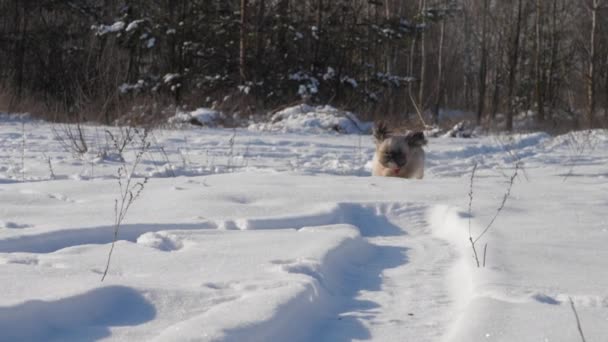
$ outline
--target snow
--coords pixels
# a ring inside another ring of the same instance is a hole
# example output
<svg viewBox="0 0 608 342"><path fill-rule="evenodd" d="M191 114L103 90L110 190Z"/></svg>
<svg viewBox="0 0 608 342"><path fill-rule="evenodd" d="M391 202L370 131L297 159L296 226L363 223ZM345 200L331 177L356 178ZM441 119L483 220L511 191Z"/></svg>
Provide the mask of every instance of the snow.
<svg viewBox="0 0 608 342"><path fill-rule="evenodd" d="M190 123L194 119L199 123L206 126L212 126L216 125L218 120L222 119L222 114L215 110L208 108L199 108L192 111L179 111L173 116L168 119L169 124L178 124Z"/></svg>
<svg viewBox="0 0 608 342"><path fill-rule="evenodd" d="M146 47L149 49L150 49L154 47L156 43L156 38L152 37L152 38L147 39L146 43Z"/></svg>
<svg viewBox="0 0 608 342"><path fill-rule="evenodd" d="M122 21L118 21L110 25L106 25L102 24L98 25L94 25L90 28L95 31L95 35L102 36L109 33L114 33L122 31L125 28L126 24Z"/></svg>
<svg viewBox="0 0 608 342"><path fill-rule="evenodd" d="M180 74L174 73L168 73L163 76L163 82L167 84L172 82L180 77Z"/></svg>
<svg viewBox="0 0 608 342"><path fill-rule="evenodd" d="M323 80L328 81L326 80L330 80L334 78L336 73L335 71L336 70L331 67L328 67L326 72L323 76Z"/></svg>
<svg viewBox="0 0 608 342"><path fill-rule="evenodd" d="M119 91L123 94L133 91L139 91L143 89L145 85L145 81L140 79L134 84L123 83L118 87Z"/></svg>
<svg viewBox="0 0 608 342"><path fill-rule="evenodd" d="M303 98L307 98L314 94L318 93L318 89L320 84L318 79L310 75L306 72L298 71L298 72L290 74L289 77L290 80L298 81L301 84L298 84L298 94Z"/></svg>
<svg viewBox="0 0 608 342"><path fill-rule="evenodd" d="M127 32L131 32L129 31L136 30L139 26L139 25L145 22L146 21L142 19L138 19L133 21L128 24L125 30Z"/></svg>
<svg viewBox="0 0 608 342"><path fill-rule="evenodd" d="M312 106L303 104L286 108L274 114L269 122L257 123L249 125L249 130L254 131L270 131L274 132L309 133L335 132L347 134L357 134L366 133L371 131L372 123L360 121L353 113L342 111L330 106Z"/></svg>
<svg viewBox="0 0 608 342"><path fill-rule="evenodd" d="M341 80L342 83L347 83L353 88L357 88L358 86L358 82L354 79L350 77L345 77L347 76L341 78Z"/></svg>
<svg viewBox="0 0 608 342"><path fill-rule="evenodd" d="M83 155L63 150L60 138L67 126L22 119L17 115L2 115L0 129L0 289L0 340L13 341L189 341L580 341L570 298L575 306L588 341L602 341L608 334L607 249L608 131L595 130L553 137L543 133L429 139L425 179L419 181L369 176L368 164L374 151L371 136L329 134L304 127L276 131L220 128L158 129L148 133L149 147L134 174L134 182L150 176L140 197L133 203L122 224L107 278L100 282L113 236L114 202L119 195L117 171L122 162L97 157L104 151L117 153L105 140L105 129L120 137L118 128L86 125L81 128L90 150ZM517 162L522 166L506 205L487 234L477 243L480 251L487 242L486 268L476 268L469 242L469 222L476 237L495 215ZM121 154L130 167L140 147L136 140ZM478 162L470 217L468 211L472 163ZM286 118L319 110L306 107L280 115Z"/></svg>

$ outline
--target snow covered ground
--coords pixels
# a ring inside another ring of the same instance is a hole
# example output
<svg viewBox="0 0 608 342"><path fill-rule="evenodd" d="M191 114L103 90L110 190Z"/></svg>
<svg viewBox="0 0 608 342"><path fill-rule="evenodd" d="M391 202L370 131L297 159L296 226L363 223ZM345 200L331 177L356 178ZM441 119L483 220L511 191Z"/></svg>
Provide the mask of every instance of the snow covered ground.
<svg viewBox="0 0 608 342"><path fill-rule="evenodd" d="M140 197L133 203L121 227L107 279L100 281L113 237L114 205L120 194L117 170L123 163L106 129L119 142L121 133L115 128L84 126L83 133L89 151L81 154L64 149L67 127L0 115L0 341L302 341L579 341L580 337L570 299L574 302L587 341L606 341L608 331L608 131L584 132L555 137L541 133L461 139L431 138L428 147L424 181L370 177L369 166L373 151L371 136L219 129L154 130L146 138L150 145L134 174L134 182L150 177ZM496 214L518 162L524 166L514 181L510 197L488 233L477 243L480 254L487 242L486 268L477 268L469 243L469 221L475 238ZM136 138L122 153L130 167L141 145ZM468 213L471 170L475 162L479 164L474 182L471 217Z"/></svg>

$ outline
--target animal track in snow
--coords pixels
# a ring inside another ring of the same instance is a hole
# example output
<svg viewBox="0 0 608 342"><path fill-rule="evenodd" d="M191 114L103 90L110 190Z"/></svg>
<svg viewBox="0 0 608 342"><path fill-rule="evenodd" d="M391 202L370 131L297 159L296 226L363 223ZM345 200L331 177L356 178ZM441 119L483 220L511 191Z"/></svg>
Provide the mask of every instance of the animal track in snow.
<svg viewBox="0 0 608 342"><path fill-rule="evenodd" d="M74 200L63 194L59 193L46 193L34 190L28 189L24 189L19 191L21 194L28 195L33 195L44 196L48 198L57 200L62 201L68 203L78 203L79 201Z"/></svg>
<svg viewBox="0 0 608 342"><path fill-rule="evenodd" d="M165 232L149 232L141 235L137 238L137 244L143 245L163 251L175 251L183 248L183 244L180 238L172 234Z"/></svg>
<svg viewBox="0 0 608 342"><path fill-rule="evenodd" d="M8 256L0 258L0 264L10 264L31 265L38 265L39 261L37 257L36 256L24 255L8 255Z"/></svg>
<svg viewBox="0 0 608 342"><path fill-rule="evenodd" d="M71 229L51 231L33 235L21 236L12 238L0 239L0 253L28 252L31 253L51 253L61 249L89 244L104 244L111 243L113 239L114 226L102 226L95 227ZM190 230L215 229L218 227L214 223L205 221L206 222L183 224L122 224L119 234L119 240L124 240L135 242L143 234L151 232L178 230Z"/></svg>
<svg viewBox="0 0 608 342"><path fill-rule="evenodd" d="M223 229L276 229L313 227L340 224L349 224L357 227L362 235L368 237L406 235L404 228L410 229L417 229L425 226L424 220L425 206L403 203L339 203L331 206L329 210L323 210L311 213L281 217L208 221L197 223L171 224L150 224L146 223L132 224L123 224L120 230L119 239L134 242L142 235L152 232L180 230ZM43 233L4 239L0 239L0 253L26 252L35 253L50 253L64 248L88 244L104 244L112 242L114 226L102 226L85 228L58 230ZM6 221L5 228L26 228L30 226ZM172 251L175 247L166 247ZM168 246L174 243L170 242Z"/></svg>

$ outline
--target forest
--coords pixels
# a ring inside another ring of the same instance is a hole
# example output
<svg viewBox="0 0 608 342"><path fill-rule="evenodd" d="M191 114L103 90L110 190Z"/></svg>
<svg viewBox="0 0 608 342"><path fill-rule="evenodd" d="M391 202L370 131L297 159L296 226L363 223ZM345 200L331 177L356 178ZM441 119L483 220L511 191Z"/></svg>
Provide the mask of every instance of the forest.
<svg viewBox="0 0 608 342"><path fill-rule="evenodd" d="M443 112L458 111L470 113L473 124L500 130L514 130L513 119L522 113L533 116L536 127L575 129L606 126L608 119L608 0L238 0L0 0L0 111L26 111L56 121L94 121L108 124L123 120L135 123L157 122L177 108L212 107L238 117L257 116L294 103L327 104L356 112L370 120L383 119L406 123L425 118L427 124L442 124Z"/></svg>

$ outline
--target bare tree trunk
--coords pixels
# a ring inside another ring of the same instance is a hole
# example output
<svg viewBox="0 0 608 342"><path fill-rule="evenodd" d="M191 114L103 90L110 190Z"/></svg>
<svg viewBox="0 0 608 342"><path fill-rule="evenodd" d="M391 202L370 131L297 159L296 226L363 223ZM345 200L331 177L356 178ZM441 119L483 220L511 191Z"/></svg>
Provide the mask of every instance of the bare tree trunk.
<svg viewBox="0 0 608 342"><path fill-rule="evenodd" d="M321 29L323 9L323 0L317 0L316 26L316 36L317 34L316 42L314 50L313 67L316 68L318 64L319 56L321 48Z"/></svg>
<svg viewBox="0 0 608 342"><path fill-rule="evenodd" d="M473 78L472 74L473 64L471 55L472 55L471 41L472 37L471 30L471 23L470 14L467 9L469 5L468 2L464 0L465 2L463 15L464 33L464 42L463 46L464 62L464 105L467 110L471 109L472 107L471 101L472 95Z"/></svg>
<svg viewBox="0 0 608 342"><path fill-rule="evenodd" d="M384 72L389 75L394 75L396 71L395 67L397 63L397 51L398 47L394 47L391 42L386 41L382 49L383 51L384 65L385 69ZM394 87L389 86L387 90L386 103L386 114L392 116L395 112L395 103L398 97L394 95L395 91ZM391 0L385 0L383 5L384 9L384 19L388 22L394 14L391 10Z"/></svg>
<svg viewBox="0 0 608 342"><path fill-rule="evenodd" d="M264 41L264 23L266 8L266 0L259 0L257 17L256 32L256 61L260 61L261 57L262 57L265 46Z"/></svg>
<svg viewBox="0 0 608 342"><path fill-rule="evenodd" d="M406 101L408 110L405 114L406 115L405 120L409 119L410 104L414 110L418 107L412 100L415 100L414 91L414 84L413 80L414 70L416 55L416 47L419 39L419 35L415 35L411 43L409 56L408 63L409 61L408 68L408 76L413 78L408 82L407 91L408 92Z"/></svg>
<svg viewBox="0 0 608 342"><path fill-rule="evenodd" d="M542 0L536 0L536 19L535 62L535 93L537 108L537 122L540 123L544 122L545 118L544 105L544 73L542 60L543 48L542 25L543 25L542 8Z"/></svg>
<svg viewBox="0 0 608 342"><path fill-rule="evenodd" d="M289 0L279 0L277 7L277 12L279 19L280 25L281 25L277 35L278 46L278 50L283 57L287 52L286 39L287 27L286 23L288 22Z"/></svg>
<svg viewBox="0 0 608 342"><path fill-rule="evenodd" d="M242 84L246 83L248 79L247 74L248 73L246 60L247 44L246 46L247 34L247 30L246 26L247 22L247 14L248 0L241 0L240 5L240 45L239 66L239 70Z"/></svg>
<svg viewBox="0 0 608 342"><path fill-rule="evenodd" d="M608 123L608 53L606 54L605 67L605 94L604 113L604 118L607 125Z"/></svg>
<svg viewBox="0 0 608 342"><path fill-rule="evenodd" d="M385 0L384 3L385 14L385 18L390 18L391 12L390 3L391 5L391 0Z"/></svg>
<svg viewBox="0 0 608 342"><path fill-rule="evenodd" d="M21 99L23 89L25 61L25 54L27 46L27 34L29 19L28 6L28 1L21 1L21 4L16 4L15 7L16 14L15 19L15 28L19 27L19 37L17 40L17 45L15 50L14 69L14 86L16 89L14 96L11 100L10 107L14 104L19 102ZM21 6L21 12L19 9Z"/></svg>
<svg viewBox="0 0 608 342"><path fill-rule="evenodd" d="M438 125L439 123L439 115L444 89L443 62L443 55L445 32L446 20L445 18L441 21L440 30L440 34L438 50L437 83L437 96L433 113L433 124Z"/></svg>
<svg viewBox="0 0 608 342"><path fill-rule="evenodd" d="M596 63L597 57L596 52L597 48L598 24L598 15L600 3L600 0L593 0L591 11L591 24L590 45L589 52L588 69L586 77L587 99L587 108L586 113L587 124L589 128L593 127L596 102Z"/></svg>
<svg viewBox="0 0 608 342"><path fill-rule="evenodd" d="M425 14L426 6L426 0L420 0L419 7L419 12L422 18L422 22L423 28L420 37L420 54L421 58L420 65L420 76L419 89L418 100L419 106L421 111L424 111L424 96L426 64L427 63L426 58L425 41L426 33L425 35L426 27L426 18Z"/></svg>
<svg viewBox="0 0 608 342"><path fill-rule="evenodd" d="M408 70L408 76L412 77L413 73L415 58L416 44L418 39L417 35L412 42L410 49L409 63ZM408 90L408 96L407 98L411 100L405 102L410 103L412 98L413 100L414 98L413 91L413 87L414 83L411 79L408 83L407 92ZM409 119L409 105L407 106L408 110L405 114L405 120ZM412 107L416 108L416 104L412 103Z"/></svg>
<svg viewBox="0 0 608 342"><path fill-rule="evenodd" d="M488 55L487 46L487 28L488 6L488 0L483 0L482 26L481 57L478 76L479 76L478 93L478 102L476 120L476 125L481 125L485 104L486 83L487 67L487 53Z"/></svg>
<svg viewBox="0 0 608 342"><path fill-rule="evenodd" d="M495 123L497 114L499 109L500 101L500 97L502 78L501 76L502 70L501 62L503 58L504 49L502 49L502 39L500 38L496 43L496 61L494 64L494 85L492 99L492 104L490 116L490 126L493 127Z"/></svg>
<svg viewBox="0 0 608 342"><path fill-rule="evenodd" d="M513 92L515 84L515 79L517 71L517 67L519 58L519 45L521 29L522 13L522 0L518 0L517 7L517 18L515 28L515 32L512 38L512 45L510 53L509 69L508 94L507 98L508 102L508 108L506 116L506 130L512 131L513 127L513 117L514 113L513 102Z"/></svg>
<svg viewBox="0 0 608 342"><path fill-rule="evenodd" d="M558 52L559 40L557 28L557 0L553 0L552 7L551 30L551 50L548 74L548 84L547 88L549 101L548 100L549 106L548 111L545 119L551 120L554 107L555 97L555 89L554 74L557 69L557 57Z"/></svg>

